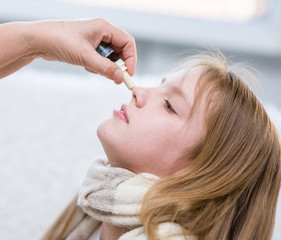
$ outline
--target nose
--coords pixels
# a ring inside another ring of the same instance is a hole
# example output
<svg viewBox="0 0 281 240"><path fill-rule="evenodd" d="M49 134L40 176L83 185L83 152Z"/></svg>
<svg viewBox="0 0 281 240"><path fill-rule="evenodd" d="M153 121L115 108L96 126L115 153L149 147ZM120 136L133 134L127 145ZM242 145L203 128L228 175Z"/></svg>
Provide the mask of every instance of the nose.
<svg viewBox="0 0 281 240"><path fill-rule="evenodd" d="M136 107L141 108L146 104L149 94L149 90L146 88L138 87L134 87L133 89L133 93L132 100L135 103Z"/></svg>

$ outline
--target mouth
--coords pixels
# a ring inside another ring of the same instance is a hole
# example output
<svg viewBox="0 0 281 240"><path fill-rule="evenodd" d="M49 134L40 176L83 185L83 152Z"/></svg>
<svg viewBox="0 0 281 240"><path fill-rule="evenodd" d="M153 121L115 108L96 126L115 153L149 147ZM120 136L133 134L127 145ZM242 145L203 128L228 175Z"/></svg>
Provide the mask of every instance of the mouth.
<svg viewBox="0 0 281 240"><path fill-rule="evenodd" d="M115 110L113 111L115 116L116 116L127 123L129 123L127 115L126 106L124 103L123 105L122 105L120 110Z"/></svg>

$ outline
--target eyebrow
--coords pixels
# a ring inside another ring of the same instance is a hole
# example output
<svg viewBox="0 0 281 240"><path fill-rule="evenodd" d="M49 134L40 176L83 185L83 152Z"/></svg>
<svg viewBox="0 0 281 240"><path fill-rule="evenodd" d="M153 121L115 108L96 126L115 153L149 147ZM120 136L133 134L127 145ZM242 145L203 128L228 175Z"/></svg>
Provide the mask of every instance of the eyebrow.
<svg viewBox="0 0 281 240"><path fill-rule="evenodd" d="M191 106L191 101L187 98L186 94L182 91L183 90L175 86L171 86L169 87L170 89L168 90L175 94L181 97L188 106Z"/></svg>
<svg viewBox="0 0 281 240"><path fill-rule="evenodd" d="M187 105L191 106L192 105L190 99L187 99L186 94L182 91L183 90L175 86L169 86L169 91L181 97ZM164 77L161 82L161 84L163 84L167 81L166 77Z"/></svg>

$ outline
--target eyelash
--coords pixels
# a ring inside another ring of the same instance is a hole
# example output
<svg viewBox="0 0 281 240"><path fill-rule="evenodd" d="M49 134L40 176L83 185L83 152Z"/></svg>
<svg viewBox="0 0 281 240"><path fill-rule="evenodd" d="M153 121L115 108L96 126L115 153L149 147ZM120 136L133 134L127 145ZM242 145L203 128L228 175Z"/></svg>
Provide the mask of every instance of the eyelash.
<svg viewBox="0 0 281 240"><path fill-rule="evenodd" d="M173 108L169 101L166 99L164 99L165 103L165 105L164 103L165 107L167 110L168 111L171 113L177 114L176 113L176 112Z"/></svg>

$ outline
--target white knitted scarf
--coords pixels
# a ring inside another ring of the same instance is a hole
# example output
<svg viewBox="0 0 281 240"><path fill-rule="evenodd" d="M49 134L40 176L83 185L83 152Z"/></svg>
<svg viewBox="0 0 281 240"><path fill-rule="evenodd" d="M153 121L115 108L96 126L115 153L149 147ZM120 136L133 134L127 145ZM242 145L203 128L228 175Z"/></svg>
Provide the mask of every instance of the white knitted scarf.
<svg viewBox="0 0 281 240"><path fill-rule="evenodd" d="M125 169L112 167L108 164L108 160L105 158L98 158L91 163L81 185L78 200L78 204L83 210L85 212L93 218L102 222L107 222L113 225L126 227L132 230L122 235L118 240L130 240L134 239L139 240L146 240L147 238L139 216L142 201L145 194L152 184L159 179L157 176L147 173L136 174ZM158 231L160 239L175 240L193 240L197 238L190 236L184 236L182 229L178 224L168 222L159 224Z"/></svg>

